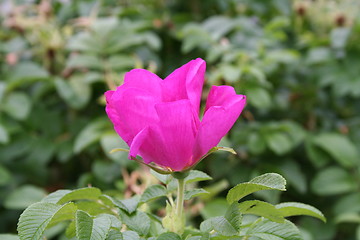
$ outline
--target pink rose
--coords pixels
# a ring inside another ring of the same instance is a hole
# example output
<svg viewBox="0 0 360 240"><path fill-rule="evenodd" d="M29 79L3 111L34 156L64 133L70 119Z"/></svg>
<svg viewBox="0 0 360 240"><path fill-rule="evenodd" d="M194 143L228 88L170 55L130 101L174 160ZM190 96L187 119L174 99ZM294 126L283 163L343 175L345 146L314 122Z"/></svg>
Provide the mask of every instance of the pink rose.
<svg viewBox="0 0 360 240"><path fill-rule="evenodd" d="M141 156L146 164L152 162L166 169L174 171L183 171L197 163L207 152L218 144L222 137L226 135L241 113L246 103L246 96L237 94L232 86L212 86L206 103L205 112L202 120L199 119L199 111L206 64L204 60L199 58L189 62L176 70L163 80L155 74L143 69L133 69L125 75L124 84L120 86L114 91L107 91L105 95L107 100L106 111L116 131L120 136L130 147L129 158Z"/></svg>

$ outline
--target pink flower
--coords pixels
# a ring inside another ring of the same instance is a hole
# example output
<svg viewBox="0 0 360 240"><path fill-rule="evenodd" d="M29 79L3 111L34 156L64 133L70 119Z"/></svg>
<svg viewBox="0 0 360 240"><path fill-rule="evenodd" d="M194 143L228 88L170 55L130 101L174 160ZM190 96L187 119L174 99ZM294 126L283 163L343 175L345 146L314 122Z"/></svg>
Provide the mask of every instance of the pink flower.
<svg viewBox="0 0 360 240"><path fill-rule="evenodd" d="M130 147L129 158L133 158L140 154L146 164L152 162L164 168L174 171L186 170L198 162L207 152L218 144L222 137L226 135L241 113L246 103L246 97L242 95L237 95L231 86L212 86L206 104L203 120L199 120L199 111L206 64L204 60L199 58L189 62L176 70L163 80L156 75L144 69L133 69L125 75L124 84L120 86L114 91L107 91L105 95L107 100L106 111L116 131Z"/></svg>

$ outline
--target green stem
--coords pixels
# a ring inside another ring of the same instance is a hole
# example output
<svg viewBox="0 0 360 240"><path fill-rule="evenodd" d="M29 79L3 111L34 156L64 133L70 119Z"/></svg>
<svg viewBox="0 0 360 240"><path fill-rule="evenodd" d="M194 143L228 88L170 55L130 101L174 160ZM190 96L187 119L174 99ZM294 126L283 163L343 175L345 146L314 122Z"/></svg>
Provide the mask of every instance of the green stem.
<svg viewBox="0 0 360 240"><path fill-rule="evenodd" d="M178 181L178 189L176 203L176 212L180 219L182 219L184 200L185 181L184 179L177 179Z"/></svg>

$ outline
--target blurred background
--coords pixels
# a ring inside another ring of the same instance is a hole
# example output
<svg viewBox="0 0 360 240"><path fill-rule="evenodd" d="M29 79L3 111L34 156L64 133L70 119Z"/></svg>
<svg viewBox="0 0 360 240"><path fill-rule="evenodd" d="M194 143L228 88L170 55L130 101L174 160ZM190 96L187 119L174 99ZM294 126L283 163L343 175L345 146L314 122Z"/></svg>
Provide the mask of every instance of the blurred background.
<svg viewBox="0 0 360 240"><path fill-rule="evenodd" d="M356 0L274 0L270 1L254 0L152 0L76 0L1 0L0 6L0 233L16 233L17 218L28 205L40 200L48 193L58 189L84 187L90 184L102 189L108 194L124 198L141 191L149 183L147 170L127 159L126 153L108 154L111 149L119 147L128 148L115 133L104 111L104 92L122 83L123 74L133 68L146 68L164 78L172 71L193 58L200 57L207 61L206 85L203 97L204 103L210 86L227 84L235 87L237 92L248 95L248 104L240 119L220 145L234 148L239 154L232 156L226 153L213 154L200 164L199 168L213 177L212 181L203 185L211 194L189 203L194 226L198 226L200 219L224 214L226 208L225 193L230 187L265 172L278 172L288 180L288 191L284 193L268 191L255 196L271 202L297 201L313 205L321 210L329 221L325 224L309 217L297 217L292 219L301 229L306 240L360 240L360 9L360 1ZM64 229L55 229L48 233L48 238L55 236Z"/></svg>

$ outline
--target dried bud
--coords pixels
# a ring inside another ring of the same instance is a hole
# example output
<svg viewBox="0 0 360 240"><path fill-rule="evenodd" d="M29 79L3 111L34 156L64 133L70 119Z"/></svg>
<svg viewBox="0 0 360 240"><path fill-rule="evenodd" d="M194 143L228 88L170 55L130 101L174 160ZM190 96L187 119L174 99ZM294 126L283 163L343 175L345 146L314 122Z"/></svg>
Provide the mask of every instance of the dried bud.
<svg viewBox="0 0 360 240"><path fill-rule="evenodd" d="M336 16L335 21L336 26L341 27L345 26L346 24L347 19L346 18L343 14L340 14Z"/></svg>
<svg viewBox="0 0 360 240"><path fill-rule="evenodd" d="M296 8L296 12L299 16L303 17L306 13L306 9L304 5L300 5Z"/></svg>

